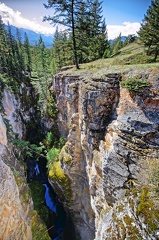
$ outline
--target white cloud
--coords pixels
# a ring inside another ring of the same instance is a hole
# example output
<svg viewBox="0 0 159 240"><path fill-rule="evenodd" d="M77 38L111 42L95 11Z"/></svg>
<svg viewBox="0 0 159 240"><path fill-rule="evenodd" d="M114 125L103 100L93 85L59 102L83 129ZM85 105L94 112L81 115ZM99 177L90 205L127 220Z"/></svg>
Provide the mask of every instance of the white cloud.
<svg viewBox="0 0 159 240"><path fill-rule="evenodd" d="M141 23L136 22L132 23L128 22L124 22L123 25L108 25L107 27L108 35L108 39L113 39L117 37L121 33L122 36L128 36L130 34L136 34L138 30L139 30L141 25L139 24Z"/></svg>
<svg viewBox="0 0 159 240"><path fill-rule="evenodd" d="M45 27L35 22L36 19L30 20L27 19L22 16L21 12L17 11L16 12L5 4L0 2L0 14L2 17L3 22L6 24L8 24L8 22L12 25L20 28L24 28L35 31L35 32L43 34L52 34L55 32L55 28L53 26L47 27ZM136 22L132 23L128 22L124 22L123 25L108 25L107 27L108 35L108 39L113 39L115 38L121 33L122 36L127 36L130 34L136 34L140 27L140 23ZM63 30L66 28L62 26L61 25L61 30Z"/></svg>
<svg viewBox="0 0 159 240"><path fill-rule="evenodd" d="M21 12L17 11L16 14L20 16L21 14Z"/></svg>
<svg viewBox="0 0 159 240"><path fill-rule="evenodd" d="M39 24L34 21L29 20L23 17L19 11L17 11L15 12L14 10L3 3L0 2L0 14L4 23L6 24L11 23L9 24L15 26L19 28L25 28L34 31L38 33L45 34L50 35L48 34L53 34L55 32L55 28L51 27L53 26L47 27L45 27Z"/></svg>

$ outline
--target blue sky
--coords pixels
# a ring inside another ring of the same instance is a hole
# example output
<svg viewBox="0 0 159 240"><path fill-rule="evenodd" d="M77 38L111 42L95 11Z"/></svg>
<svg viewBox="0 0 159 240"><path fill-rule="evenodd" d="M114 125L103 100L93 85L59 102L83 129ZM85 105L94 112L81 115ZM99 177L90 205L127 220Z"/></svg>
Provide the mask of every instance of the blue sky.
<svg viewBox="0 0 159 240"><path fill-rule="evenodd" d="M144 15L146 12L151 3L151 0L104 0L103 3L103 15L105 16L107 24L110 25L114 25L121 24L124 22L138 22L140 23L144 17Z"/></svg>
<svg viewBox="0 0 159 240"><path fill-rule="evenodd" d="M105 17L107 26L108 34L109 39L113 39L114 37L118 36L120 32L124 35L132 34L139 30L140 24L148 8L151 3L151 0L103 0L103 17ZM52 10L45 9L42 3L47 3L47 0L1 0L0 5L0 14L5 22L9 21L13 25L30 29L39 32L49 34L54 32L54 28L48 23L43 23L42 20L43 16L46 15L52 14Z"/></svg>

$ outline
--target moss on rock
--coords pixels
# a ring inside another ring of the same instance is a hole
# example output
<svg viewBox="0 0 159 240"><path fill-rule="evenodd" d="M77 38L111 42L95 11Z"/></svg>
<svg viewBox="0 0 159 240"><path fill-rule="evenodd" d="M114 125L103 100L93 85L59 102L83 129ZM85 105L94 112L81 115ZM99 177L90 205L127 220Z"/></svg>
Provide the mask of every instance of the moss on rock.
<svg viewBox="0 0 159 240"><path fill-rule="evenodd" d="M63 195L65 198L66 199L70 200L72 196L72 192L70 184L70 180L68 176L64 173L64 171L61 166L60 161L54 161L50 164L49 165L49 176L50 180L51 180L56 184L60 185L62 187L62 191Z"/></svg>
<svg viewBox="0 0 159 240"><path fill-rule="evenodd" d="M33 240L50 240L50 238L48 234L48 231L46 226L41 220L38 215L37 211L35 210L34 209L31 213L31 220L32 218L31 224L32 234Z"/></svg>
<svg viewBox="0 0 159 240"><path fill-rule="evenodd" d="M45 192L45 187L39 182L31 182L29 185L34 204L34 208L37 212L42 220L46 223L47 223L49 214L49 210L45 204L45 200L44 196Z"/></svg>
<svg viewBox="0 0 159 240"><path fill-rule="evenodd" d="M155 204L152 198L151 199L150 189L146 186L144 186L141 191L140 193L139 200L139 204L138 204L136 212L137 216L141 216L144 217L144 222L148 227L148 231L149 233L153 233L158 228L159 214L159 210L157 206Z"/></svg>

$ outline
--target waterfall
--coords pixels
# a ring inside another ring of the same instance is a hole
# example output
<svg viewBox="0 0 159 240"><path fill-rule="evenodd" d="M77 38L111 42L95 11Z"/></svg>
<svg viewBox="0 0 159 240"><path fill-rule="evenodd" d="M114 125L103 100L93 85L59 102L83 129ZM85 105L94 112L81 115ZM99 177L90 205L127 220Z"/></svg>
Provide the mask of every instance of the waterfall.
<svg viewBox="0 0 159 240"><path fill-rule="evenodd" d="M41 166L39 167L40 162L35 162L35 159L33 162L33 173L34 177L36 175L35 179L40 182L42 183L42 184L45 188L45 196L44 194L45 202L46 206L54 213L54 225L53 227L54 231L53 235L49 236L53 239L51 240L58 240L64 229L65 224L66 220L66 215L65 211L63 207L58 201L56 198L57 195L56 194L49 183L47 178Z"/></svg>
<svg viewBox="0 0 159 240"><path fill-rule="evenodd" d="M49 209L55 213L56 213L56 205L51 198L49 193L49 189L47 185L48 184L42 184L44 185L46 189L45 196L46 205L50 208Z"/></svg>
<svg viewBox="0 0 159 240"><path fill-rule="evenodd" d="M40 171L38 163L37 162L34 169L35 169L36 176L40 174Z"/></svg>

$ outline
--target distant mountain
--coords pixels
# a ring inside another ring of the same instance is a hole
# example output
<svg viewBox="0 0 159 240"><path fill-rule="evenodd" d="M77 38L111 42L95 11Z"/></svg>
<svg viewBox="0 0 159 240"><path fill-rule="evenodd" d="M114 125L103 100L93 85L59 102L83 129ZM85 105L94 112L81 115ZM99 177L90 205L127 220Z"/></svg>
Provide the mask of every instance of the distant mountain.
<svg viewBox="0 0 159 240"><path fill-rule="evenodd" d="M27 35L30 43L31 45L35 46L38 42L40 36L40 34L44 42L46 47L49 48L51 48L53 43L53 36L41 34L34 32L34 31L22 28L18 28L21 35L22 41L23 43L24 41L24 37L25 31ZM11 25L11 29L13 36L16 36L16 27ZM6 30L8 27L6 24L5 26Z"/></svg>

